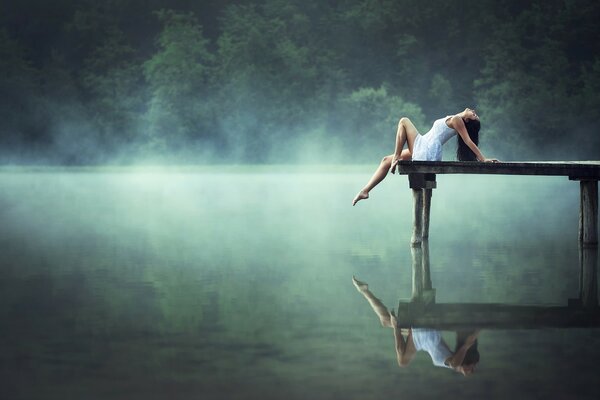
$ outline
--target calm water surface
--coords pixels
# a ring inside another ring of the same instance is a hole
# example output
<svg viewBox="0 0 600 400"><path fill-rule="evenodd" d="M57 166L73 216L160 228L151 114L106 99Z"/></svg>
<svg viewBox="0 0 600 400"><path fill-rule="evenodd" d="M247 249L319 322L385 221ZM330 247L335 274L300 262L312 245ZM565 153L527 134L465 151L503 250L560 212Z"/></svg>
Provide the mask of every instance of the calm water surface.
<svg viewBox="0 0 600 400"><path fill-rule="evenodd" d="M0 362L1 399L296 399L439 398L450 393L459 398L599 398L600 329L484 329L479 336L480 363L475 374L466 378L450 370L434 367L428 355L419 353L408 368L397 367L391 329L381 327L372 309L350 283L353 275L369 283L371 290L391 309L412 295L410 247L412 200L406 177L392 176L372 192L372 198L351 208L350 201L370 174L371 166L331 169L247 168L225 172L217 168L159 171L90 169L78 170L3 169L0 173ZM579 264L577 238L579 187L564 177L439 176L431 210L430 249L431 275L437 303L488 303L562 305L579 294ZM443 332L448 343L453 343L453 332Z"/></svg>

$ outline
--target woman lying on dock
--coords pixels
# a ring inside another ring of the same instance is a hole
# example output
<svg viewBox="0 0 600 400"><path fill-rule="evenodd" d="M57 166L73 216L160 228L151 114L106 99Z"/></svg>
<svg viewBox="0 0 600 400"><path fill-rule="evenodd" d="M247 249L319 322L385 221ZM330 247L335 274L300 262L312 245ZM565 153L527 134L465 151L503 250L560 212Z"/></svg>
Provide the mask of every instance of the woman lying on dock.
<svg viewBox="0 0 600 400"><path fill-rule="evenodd" d="M395 148L395 153L384 157L379 166L367 184L354 198L352 204L355 205L358 201L369 198L369 192L386 177L388 170L394 174L400 160L442 161L442 145L456 134L458 143L457 152L458 161L468 161L497 162L498 160L485 158L478 147L479 139L480 121L478 116L474 110L467 108L465 110L452 116L448 116L435 120L432 127L425 135L420 135L413 123L406 117L401 118L398 124ZM405 142L409 149L403 149Z"/></svg>
<svg viewBox="0 0 600 400"><path fill-rule="evenodd" d="M402 367L407 367L414 357L417 351L421 350L429 353L435 366L450 368L466 376L472 374L479 359L479 353L477 349L477 339L479 331L472 332L468 334L463 332L456 332L456 343L455 352L451 351L441 336L440 332L434 329L410 328L404 332L399 327L394 311L389 311L383 303L368 289L368 285L353 277L352 281L357 290L365 297L379 318L382 325L393 329L398 365Z"/></svg>

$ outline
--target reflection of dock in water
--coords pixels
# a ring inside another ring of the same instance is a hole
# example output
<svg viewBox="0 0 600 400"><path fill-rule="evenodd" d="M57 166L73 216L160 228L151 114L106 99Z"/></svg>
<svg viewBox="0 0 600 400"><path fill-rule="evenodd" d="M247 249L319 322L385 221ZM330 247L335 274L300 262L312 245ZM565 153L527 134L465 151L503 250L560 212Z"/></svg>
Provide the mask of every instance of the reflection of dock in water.
<svg viewBox="0 0 600 400"><path fill-rule="evenodd" d="M546 327L585 327L600 326L600 309L598 305L597 282L597 269L598 251L597 247L580 247L580 290L578 299L568 299L565 306L538 306L483 303L456 303L436 304L435 299L435 290L432 286L429 263L428 240L423 240L420 246L412 246L412 256L413 279L412 286L413 292L410 301L399 301L397 313L399 325L404 328L413 327L427 327L442 330L459 330L472 328L523 329Z"/></svg>
<svg viewBox="0 0 600 400"><path fill-rule="evenodd" d="M440 330L462 330L475 327L487 329L491 328L500 329L527 329L545 327L589 327L600 326L600 311L596 309L588 309L579 307L563 306L548 307L540 306L529 306L494 304L436 304L399 303L397 314L400 328L415 327L434 328Z"/></svg>

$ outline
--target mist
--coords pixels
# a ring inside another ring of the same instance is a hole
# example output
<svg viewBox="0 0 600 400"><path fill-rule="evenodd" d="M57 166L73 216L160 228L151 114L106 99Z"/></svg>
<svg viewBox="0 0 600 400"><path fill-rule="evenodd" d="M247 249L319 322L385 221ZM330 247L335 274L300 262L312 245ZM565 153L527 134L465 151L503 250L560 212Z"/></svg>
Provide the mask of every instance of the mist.
<svg viewBox="0 0 600 400"><path fill-rule="evenodd" d="M481 393L503 399L505 393L538 393L551 390L566 396L573 388L559 379L570 360L583 365L569 381L579 382L595 378L598 345L586 330L523 332L487 331L481 335L482 370L468 383L445 371L437 372L423 356L405 371L397 368L392 338L350 283L353 274L364 280L389 308L411 296L411 261L410 248L412 200L406 177L391 176L371 193L371 198L351 208L350 202L358 184L370 176L370 168L299 168L267 173L269 166L223 172L219 166L189 171L111 170L107 168L18 168L0 173L1 247L0 314L8 323L0 327L6 382L0 392L10 398L82 396L88 398L162 398L177 388L177 398L193 397L302 398L306 393L343 394L347 398L365 398L364 384L375 398L393 393L398 385L419 382L403 391L422 397L448 389L465 397ZM430 236L432 277L438 301L525 304L563 304L578 293L577 231L578 185L564 177L440 176L432 201ZM512 365L516 353L525 357L534 353L529 361ZM565 353L554 351L562 343ZM598 392L592 384L587 393ZM533 381L532 373L543 377Z"/></svg>
<svg viewBox="0 0 600 400"><path fill-rule="evenodd" d="M221 172L217 166L205 170L161 171L61 170L4 171L0 176L3 193L0 197L3 282L26 282L28 278L43 277L59 288L71 279L80 279L80 287L73 294L69 288L57 290L67 296L81 296L82 307L92 302L101 309L94 311L113 330L123 308L134 323L139 304L127 304L128 296L140 296L152 312L145 307L138 323L151 329L151 321L159 317L158 330L193 334L198 324L209 327L219 321L229 333L240 334L236 323L252 326L267 318L282 322L292 313L307 313L319 319L339 321L345 317L326 305L340 303L354 273L384 293L387 303L410 297L412 198L405 176L392 176L371 192L371 198L353 207L349 205L358 184L370 176L368 169L291 170L267 173L256 167L243 172ZM577 294L578 185L564 177L440 176L432 200L430 238L432 274L442 302L448 298L466 302L561 304ZM3 292L5 311L26 300L27 289ZM522 290L528 279L542 279L549 283L532 290ZM207 289L217 290L215 304L207 305ZM247 307L244 315L228 320L235 307ZM174 301L199 301L179 307ZM85 329L105 329L102 324ZM282 325L268 325L278 332ZM105 303L114 295L116 303ZM136 292L146 287L148 294Z"/></svg>
<svg viewBox="0 0 600 400"><path fill-rule="evenodd" d="M397 120L407 115L424 134L435 119L474 106L482 118L481 147L485 155L506 160L557 160L598 159L600 155L599 115L600 53L597 41L580 39L599 36L598 25L593 16L600 12L597 2L495 1L459 2L432 1L425 4L411 0L381 4L356 0L344 2L298 1L122 1L64 1L52 3L33 0L18 2L0 1L0 163L7 164L65 165L289 164L374 163L392 151ZM445 159L454 159L454 143L446 145Z"/></svg>

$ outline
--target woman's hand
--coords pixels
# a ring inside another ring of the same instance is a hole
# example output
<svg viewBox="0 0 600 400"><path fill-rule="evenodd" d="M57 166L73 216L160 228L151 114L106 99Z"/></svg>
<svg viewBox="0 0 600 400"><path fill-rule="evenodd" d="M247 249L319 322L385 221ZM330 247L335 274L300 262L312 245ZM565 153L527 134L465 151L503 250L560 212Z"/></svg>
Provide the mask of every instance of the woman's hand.
<svg viewBox="0 0 600 400"><path fill-rule="evenodd" d="M391 163L390 171L393 175L395 173L396 169L398 166L399 160L400 162L400 157L396 156L394 156Z"/></svg>
<svg viewBox="0 0 600 400"><path fill-rule="evenodd" d="M465 343L469 348L474 344L477 339L479 334L480 334L480 329L478 329L476 330L468 336L465 342Z"/></svg>
<svg viewBox="0 0 600 400"><path fill-rule="evenodd" d="M397 328L398 325L397 318L396 318L394 310L393 309L389 312L390 322L393 328Z"/></svg>
<svg viewBox="0 0 600 400"><path fill-rule="evenodd" d="M498 159L492 158L484 158L483 162L494 163L498 163L499 161Z"/></svg>

